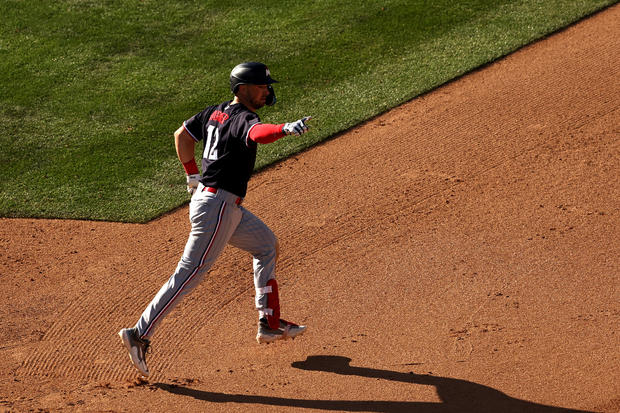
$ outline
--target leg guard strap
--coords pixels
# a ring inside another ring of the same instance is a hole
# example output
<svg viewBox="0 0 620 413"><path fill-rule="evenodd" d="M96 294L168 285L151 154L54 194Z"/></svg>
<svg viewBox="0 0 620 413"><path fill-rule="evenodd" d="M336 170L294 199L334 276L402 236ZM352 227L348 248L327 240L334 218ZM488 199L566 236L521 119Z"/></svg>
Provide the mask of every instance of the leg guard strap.
<svg viewBox="0 0 620 413"><path fill-rule="evenodd" d="M265 287L257 288L256 290L259 295L267 294L267 303L266 308L262 308L260 309L265 315L267 319L270 329L278 329L280 326L280 311L279 298L278 285L276 279L270 279Z"/></svg>

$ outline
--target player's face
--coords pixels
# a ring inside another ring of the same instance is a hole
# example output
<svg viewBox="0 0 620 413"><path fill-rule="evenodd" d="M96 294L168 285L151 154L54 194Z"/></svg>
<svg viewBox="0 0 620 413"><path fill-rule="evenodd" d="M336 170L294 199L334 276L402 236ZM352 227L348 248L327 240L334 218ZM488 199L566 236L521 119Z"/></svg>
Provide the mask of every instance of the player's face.
<svg viewBox="0 0 620 413"><path fill-rule="evenodd" d="M238 92L238 96L240 101L245 104L248 108L252 110L256 110L262 108L266 103L266 99L269 94L268 85L253 85L249 84L247 85L241 85Z"/></svg>

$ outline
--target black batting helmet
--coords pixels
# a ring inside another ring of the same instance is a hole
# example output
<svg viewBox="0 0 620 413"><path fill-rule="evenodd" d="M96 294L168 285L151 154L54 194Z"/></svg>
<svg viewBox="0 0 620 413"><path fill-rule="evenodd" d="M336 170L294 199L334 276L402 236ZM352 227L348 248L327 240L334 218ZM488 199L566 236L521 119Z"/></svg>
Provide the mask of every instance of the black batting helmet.
<svg viewBox="0 0 620 413"><path fill-rule="evenodd" d="M231 72L230 77L230 83L231 91L236 94L239 86L243 84L268 85L269 93L266 104L270 106L276 103L275 93L271 84L273 83L277 83L277 81L271 77L269 70L265 64L258 62L244 62L234 67Z"/></svg>

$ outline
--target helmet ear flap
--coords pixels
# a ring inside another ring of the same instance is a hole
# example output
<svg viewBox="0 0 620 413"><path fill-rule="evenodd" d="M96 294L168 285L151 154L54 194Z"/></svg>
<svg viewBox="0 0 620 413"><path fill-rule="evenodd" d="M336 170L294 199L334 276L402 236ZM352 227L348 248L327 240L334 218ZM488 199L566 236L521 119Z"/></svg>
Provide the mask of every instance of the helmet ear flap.
<svg viewBox="0 0 620 413"><path fill-rule="evenodd" d="M272 86L270 85L268 85L269 94L268 95L266 99L266 105L268 106L272 106L276 103L277 99L276 100L275 92Z"/></svg>

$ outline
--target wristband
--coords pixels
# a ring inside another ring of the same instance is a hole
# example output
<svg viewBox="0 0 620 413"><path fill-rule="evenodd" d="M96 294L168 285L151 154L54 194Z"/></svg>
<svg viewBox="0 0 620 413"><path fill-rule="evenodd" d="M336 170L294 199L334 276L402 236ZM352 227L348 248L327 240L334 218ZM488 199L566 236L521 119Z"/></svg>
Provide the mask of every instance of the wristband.
<svg viewBox="0 0 620 413"><path fill-rule="evenodd" d="M199 171L196 162L194 158L193 157L190 161L183 163L183 166L187 175L199 174Z"/></svg>

